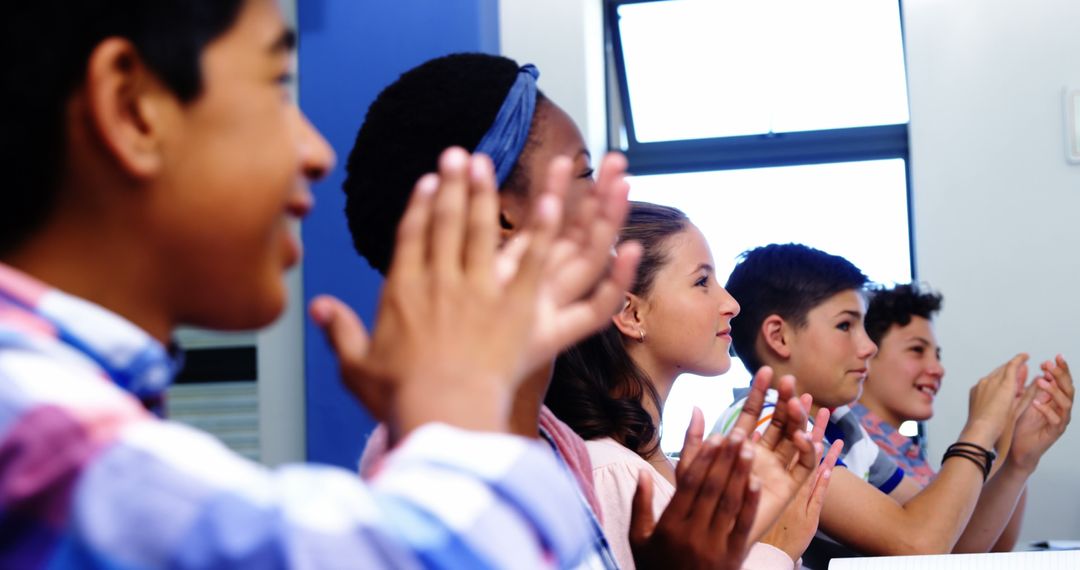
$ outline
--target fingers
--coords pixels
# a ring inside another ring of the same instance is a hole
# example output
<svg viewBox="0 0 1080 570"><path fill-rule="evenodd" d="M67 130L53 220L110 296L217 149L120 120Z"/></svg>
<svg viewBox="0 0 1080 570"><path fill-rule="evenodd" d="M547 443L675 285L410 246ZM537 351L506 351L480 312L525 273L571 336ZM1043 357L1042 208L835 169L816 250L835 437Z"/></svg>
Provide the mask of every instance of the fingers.
<svg viewBox="0 0 1080 570"><path fill-rule="evenodd" d="M771 367L763 366L756 373L750 387L750 391L735 423L733 429L741 429L744 433L749 434L754 432L763 409L766 393L772 381L773 371Z"/></svg>
<svg viewBox="0 0 1080 570"><path fill-rule="evenodd" d="M470 191L470 199L468 203L468 217L465 246L465 270L473 280L486 284L490 283L494 273L493 265L498 243L498 224L499 207L494 169L490 159L485 155L479 154L473 157L469 171Z"/></svg>
<svg viewBox="0 0 1080 570"><path fill-rule="evenodd" d="M771 449L775 449L782 444L785 438L785 434L791 426L789 425L792 420L797 421L797 419L789 418L789 412L792 408L786 404L791 400L796 400L796 408L802 409L795 396L794 377L790 375L785 375L779 380L777 400L772 419L762 438L762 442ZM799 427L805 427L805 414L803 414L804 421L800 423Z"/></svg>
<svg viewBox="0 0 1080 570"><path fill-rule="evenodd" d="M352 309L335 297L328 295L320 295L311 301L309 309L310 316L326 337L340 363L353 363L361 361L367 353L369 340L367 332L361 321Z"/></svg>
<svg viewBox="0 0 1080 570"><path fill-rule="evenodd" d="M434 218L431 234L431 249L433 265L439 278L453 282L461 275L463 256L463 244L467 217L466 212L469 195L469 156L462 148L454 147L444 151L439 160L439 176L441 184L435 199L434 208Z"/></svg>
<svg viewBox="0 0 1080 570"><path fill-rule="evenodd" d="M824 434L830 415L830 411L825 408L819 409L814 421L814 424L810 439L812 443L821 443L824 439Z"/></svg>
<svg viewBox="0 0 1080 570"><path fill-rule="evenodd" d="M430 219L431 219L435 195L438 188L439 178L434 174L427 174L418 181L398 227L397 236L389 272L389 276L409 280L418 275L428 256Z"/></svg>
<svg viewBox="0 0 1080 570"><path fill-rule="evenodd" d="M549 355L543 355L545 360L552 357L564 347L574 343L610 323L611 317L623 301L625 291L630 288L642 251L640 245L634 242L620 244L617 257L608 277L599 283L587 297L557 309L552 337L553 353Z"/></svg>
<svg viewBox="0 0 1080 570"><path fill-rule="evenodd" d="M681 473L677 474L677 481L676 490L662 517L662 521L669 519L676 521L681 521L688 518L699 492L721 443L725 441L722 436L712 435L704 443L694 460Z"/></svg>
<svg viewBox="0 0 1080 570"><path fill-rule="evenodd" d="M637 488L633 498L629 534L630 544L641 544L647 541L653 533L656 524L653 509L653 485L651 476L647 469L641 469L638 475Z"/></svg>
<svg viewBox="0 0 1080 570"><path fill-rule="evenodd" d="M730 477L741 459L743 450L749 450L752 458L752 446L744 446L745 435L739 432L733 432L730 436L722 441L699 486L699 491L690 511L691 528L708 531L716 519L732 512L731 504L725 504L722 498ZM724 509L725 513L717 512Z"/></svg>
<svg viewBox="0 0 1080 570"><path fill-rule="evenodd" d="M709 529L714 541L719 544L730 534L741 512L751 472L754 453L754 445L742 445L727 478L726 484L717 498L719 502L712 516Z"/></svg>
<svg viewBox="0 0 1080 570"><path fill-rule="evenodd" d="M760 480L751 476L742 504L742 507L738 515L728 543L733 546L728 550L735 553L744 552L737 549L750 547L750 536L756 516L762 493L762 484ZM733 558L740 555L736 554L731 557Z"/></svg>
<svg viewBox="0 0 1080 570"><path fill-rule="evenodd" d="M704 421L703 414L699 408L694 406L690 422L685 434L683 447L679 457L679 462L676 469L677 472L693 462L703 444L704 430Z"/></svg>
<svg viewBox="0 0 1080 570"><path fill-rule="evenodd" d="M527 231L528 246L520 262L517 274L510 284L512 295L523 303L533 304L536 291L539 285L545 263L556 234L562 215L562 199L554 194L544 193L538 199Z"/></svg>
<svg viewBox="0 0 1080 570"><path fill-rule="evenodd" d="M843 442L836 440L830 447L824 459L818 468L818 474L813 483L813 488L807 506L808 510L808 514L816 518L819 516L824 503L832 473L839 455L843 448Z"/></svg>

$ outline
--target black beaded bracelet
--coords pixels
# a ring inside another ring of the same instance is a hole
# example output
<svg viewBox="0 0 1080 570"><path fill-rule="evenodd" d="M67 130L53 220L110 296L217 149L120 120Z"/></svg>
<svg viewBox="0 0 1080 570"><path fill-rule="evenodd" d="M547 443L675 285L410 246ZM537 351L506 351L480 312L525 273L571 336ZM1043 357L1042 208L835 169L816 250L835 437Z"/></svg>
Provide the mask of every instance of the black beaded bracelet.
<svg viewBox="0 0 1080 570"><path fill-rule="evenodd" d="M958 442L949 446L943 457L942 462L952 457L956 456L963 457L975 463L983 472L984 483L988 478L993 462L996 458L995 452L973 443L967 442Z"/></svg>

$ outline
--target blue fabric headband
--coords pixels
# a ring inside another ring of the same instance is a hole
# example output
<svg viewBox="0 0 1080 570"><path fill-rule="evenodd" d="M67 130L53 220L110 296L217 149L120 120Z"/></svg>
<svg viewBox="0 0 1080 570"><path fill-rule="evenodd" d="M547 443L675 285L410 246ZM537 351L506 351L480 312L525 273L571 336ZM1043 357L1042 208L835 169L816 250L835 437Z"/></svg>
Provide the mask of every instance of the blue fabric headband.
<svg viewBox="0 0 1080 570"><path fill-rule="evenodd" d="M538 69L533 64L526 64L520 68L516 79L509 91L492 125L479 142L474 152L487 154L493 161L498 184L500 188L505 183L518 159L527 141L536 105Z"/></svg>

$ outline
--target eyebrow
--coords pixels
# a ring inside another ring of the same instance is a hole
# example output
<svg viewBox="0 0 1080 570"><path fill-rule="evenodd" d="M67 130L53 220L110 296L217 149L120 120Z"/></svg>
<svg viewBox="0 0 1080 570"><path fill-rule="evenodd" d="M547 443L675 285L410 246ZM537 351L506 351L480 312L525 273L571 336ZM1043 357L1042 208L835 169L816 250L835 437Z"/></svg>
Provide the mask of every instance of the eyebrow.
<svg viewBox="0 0 1080 570"><path fill-rule="evenodd" d="M295 30L288 28L284 28L270 45L268 51L272 54L276 55L280 53L284 53L291 52L295 49L297 41L297 36Z"/></svg>
<svg viewBox="0 0 1080 570"><path fill-rule="evenodd" d="M707 263L702 263L697 266L689 273L692 275L702 270L703 270L711 274L715 271L713 266Z"/></svg>
<svg viewBox="0 0 1080 570"><path fill-rule="evenodd" d="M922 337L917 336L910 339L919 343L926 346L931 346L932 344L930 341Z"/></svg>
<svg viewBox="0 0 1080 570"><path fill-rule="evenodd" d="M591 157L591 152L586 148L581 148L578 152L579 155L583 155L587 158L586 159L591 161L592 155Z"/></svg>
<svg viewBox="0 0 1080 570"><path fill-rule="evenodd" d="M846 315L851 316L855 318L862 318L862 313L858 311L852 310L843 310L836 314L837 317Z"/></svg>

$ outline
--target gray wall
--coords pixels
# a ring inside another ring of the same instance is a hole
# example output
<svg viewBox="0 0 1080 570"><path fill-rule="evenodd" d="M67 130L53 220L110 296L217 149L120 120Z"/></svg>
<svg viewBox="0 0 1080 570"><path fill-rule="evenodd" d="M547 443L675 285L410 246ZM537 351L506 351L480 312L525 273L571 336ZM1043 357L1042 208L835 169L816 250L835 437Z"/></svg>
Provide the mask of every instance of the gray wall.
<svg viewBox="0 0 1080 570"><path fill-rule="evenodd" d="M930 426L932 456L938 456L961 429L966 416L968 388L984 374L1020 350L1041 361L1060 351L1080 366L1080 305L1076 294L1080 273L1080 257L1073 250L1080 245L1080 167L1066 164L1061 90L1067 85L1080 86L1080 3L1070 0L1036 0L1022 4L1000 0L910 0L904 5L911 104L911 133L916 251L919 276L944 292L947 301L937 327L948 372ZM1075 453L1080 447L1080 429L1074 426L1044 458L1030 484L1030 499L1022 539L1080 538L1080 483L1075 474Z"/></svg>

